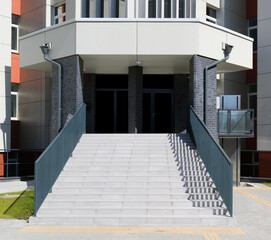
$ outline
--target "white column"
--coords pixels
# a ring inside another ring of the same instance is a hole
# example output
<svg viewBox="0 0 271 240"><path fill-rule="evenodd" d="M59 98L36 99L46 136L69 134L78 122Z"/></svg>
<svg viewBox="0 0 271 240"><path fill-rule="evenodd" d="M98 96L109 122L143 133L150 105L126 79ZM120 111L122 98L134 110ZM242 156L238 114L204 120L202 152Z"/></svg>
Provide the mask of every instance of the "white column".
<svg viewBox="0 0 271 240"><path fill-rule="evenodd" d="M145 18L148 18L148 4L149 6L148 1L150 0L145 0Z"/></svg>
<svg viewBox="0 0 271 240"><path fill-rule="evenodd" d="M164 0L161 0L161 18L164 18Z"/></svg>
<svg viewBox="0 0 271 240"><path fill-rule="evenodd" d="M136 0L127 0L126 9L127 14L127 18L135 18L135 8Z"/></svg>
<svg viewBox="0 0 271 240"><path fill-rule="evenodd" d="M179 0L176 0L176 18L179 18Z"/></svg>

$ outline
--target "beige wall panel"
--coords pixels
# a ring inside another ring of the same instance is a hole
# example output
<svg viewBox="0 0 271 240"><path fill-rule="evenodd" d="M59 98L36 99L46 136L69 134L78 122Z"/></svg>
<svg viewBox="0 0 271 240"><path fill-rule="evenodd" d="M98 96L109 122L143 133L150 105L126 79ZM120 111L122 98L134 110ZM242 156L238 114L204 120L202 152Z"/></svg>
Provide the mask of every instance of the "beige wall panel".
<svg viewBox="0 0 271 240"><path fill-rule="evenodd" d="M206 20L206 2L203 0L200 0L196 1L196 18Z"/></svg>
<svg viewBox="0 0 271 240"><path fill-rule="evenodd" d="M222 0L225 1L225 7L230 11L234 13L243 17L246 17L246 0Z"/></svg>
<svg viewBox="0 0 271 240"><path fill-rule="evenodd" d="M41 87L41 85L42 79L38 80L36 80L25 82L20 84L20 104L30 103L32 102L36 102L45 99L42 99L42 94L43 96L45 95L41 93L44 91Z"/></svg>
<svg viewBox="0 0 271 240"><path fill-rule="evenodd" d="M5 97L10 97L10 84L11 86L10 80L10 76L11 76L10 72L8 72L0 71L0 96L2 97L7 96ZM2 107L1 110L2 112ZM1 108L1 104L0 106Z"/></svg>
<svg viewBox="0 0 271 240"><path fill-rule="evenodd" d="M220 0L205 0L206 2L207 3L217 8L220 8ZM195 0L197 1L199 0Z"/></svg>
<svg viewBox="0 0 271 240"><path fill-rule="evenodd" d="M253 42L251 41L244 41L244 39L232 34L227 33L227 38L225 42L229 44L234 46L234 47L230 55L229 61L228 59L227 62L241 66L243 66L246 68L252 69L253 67L253 50L252 52Z"/></svg>
<svg viewBox="0 0 271 240"><path fill-rule="evenodd" d="M10 124L4 124L0 123L0 152L3 152L2 148L3 149L11 148L10 147L10 128L11 128ZM10 123L10 120L9 121Z"/></svg>
<svg viewBox="0 0 271 240"><path fill-rule="evenodd" d="M270 151L271 147L271 143L270 139L271 133L271 129L270 125L259 125L258 123L257 128L257 150L262 151Z"/></svg>
<svg viewBox="0 0 271 240"><path fill-rule="evenodd" d="M115 23L76 23L77 32L76 39L76 44L77 54L114 54L119 55L136 54L136 23L119 23L113 22Z"/></svg>
<svg viewBox="0 0 271 240"><path fill-rule="evenodd" d="M138 53L145 55L180 55L178 54L184 55L199 54L199 33L198 24L188 23L155 23L151 24L139 23L138 30L138 34L139 38L138 43ZM163 31L160 30L163 29Z"/></svg>
<svg viewBox="0 0 271 240"><path fill-rule="evenodd" d="M257 94L259 98L264 97L262 98L271 97L271 73L267 73L269 74L258 75L258 79L257 81L258 85Z"/></svg>
<svg viewBox="0 0 271 240"><path fill-rule="evenodd" d="M225 9L225 17L226 15L224 22L224 26L225 26L230 29L245 35L247 35L247 19L242 16L241 16L237 13L230 11L227 9Z"/></svg>
<svg viewBox="0 0 271 240"><path fill-rule="evenodd" d="M0 44L5 44L9 46L11 45L11 36L9 27L11 26L11 18L6 17L2 16L0 16L0 23L1 29L0 40ZM2 53L1 54L2 56Z"/></svg>
<svg viewBox="0 0 271 240"><path fill-rule="evenodd" d="M21 127L20 130L20 148L23 149L43 149L46 147L44 143L44 139L46 135L45 132L45 127L43 126L37 126L35 127ZM27 138L25 137L26 135L27 137Z"/></svg>
<svg viewBox="0 0 271 240"><path fill-rule="evenodd" d="M257 116L257 124L268 124L271 129L271 97L267 98L259 98L258 96L257 103L257 110L259 114ZM271 134L270 137L271 139Z"/></svg>
<svg viewBox="0 0 271 240"><path fill-rule="evenodd" d="M47 0L21 0L21 14L23 15L30 12L34 11L34 10L39 8L45 5L46 5Z"/></svg>
<svg viewBox="0 0 271 240"><path fill-rule="evenodd" d="M261 21L258 22L258 30L260 36L262 36L258 38L258 47L261 48L259 47L269 46L271 43L271 33L270 29L271 23L271 18L269 18L269 19ZM271 14L270 15L271 17Z"/></svg>
<svg viewBox="0 0 271 240"><path fill-rule="evenodd" d="M270 18L271 16L270 17L271 1L269 0L258 0L258 20L261 20Z"/></svg>
<svg viewBox="0 0 271 240"><path fill-rule="evenodd" d="M8 72L12 71L10 70L11 62L11 47L10 45L2 44L0 42L0 73L1 71L5 72L4 71Z"/></svg>
<svg viewBox="0 0 271 240"><path fill-rule="evenodd" d="M271 46L266 47L258 48L258 75L261 74L267 73L271 73L271 63L270 65L271 59Z"/></svg>
<svg viewBox="0 0 271 240"><path fill-rule="evenodd" d="M1 109L0 120L0 124L4 123L5 125L5 123L10 124L11 109L10 106L10 97L6 96L0 96L0 103Z"/></svg>
<svg viewBox="0 0 271 240"><path fill-rule="evenodd" d="M29 12L24 13L21 17L20 20L20 36L36 31L45 27L46 25L46 5L39 7Z"/></svg>
<svg viewBox="0 0 271 240"><path fill-rule="evenodd" d="M40 47L42 45L47 42L46 41L45 32L39 34L37 34L28 39L26 39L22 41L20 41L20 67L22 67L38 63L44 62L43 54L42 53Z"/></svg>
<svg viewBox="0 0 271 240"><path fill-rule="evenodd" d="M76 47L75 43L76 39L76 33L75 24L69 24L64 26L57 28L52 29L47 31L45 35L45 42L47 43L52 42L52 48L50 51L49 55L52 59L56 59L62 57L71 56L69 55L74 55L76 51ZM43 56L40 49L39 49L41 57L42 56ZM89 38L89 33L91 32L88 32L88 36L87 41ZM82 34L81 37L83 38Z"/></svg>

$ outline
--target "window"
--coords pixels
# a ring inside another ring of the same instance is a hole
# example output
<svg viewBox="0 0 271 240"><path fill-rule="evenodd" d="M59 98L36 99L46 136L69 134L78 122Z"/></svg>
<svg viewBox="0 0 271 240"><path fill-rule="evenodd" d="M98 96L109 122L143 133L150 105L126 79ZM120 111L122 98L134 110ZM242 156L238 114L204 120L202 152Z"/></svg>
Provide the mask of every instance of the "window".
<svg viewBox="0 0 271 240"><path fill-rule="evenodd" d="M19 85L15 83L11 83L11 119L13 120L17 120L18 118L18 89Z"/></svg>
<svg viewBox="0 0 271 240"><path fill-rule="evenodd" d="M148 3L148 17L151 18L156 18L156 0L149 0Z"/></svg>
<svg viewBox="0 0 271 240"><path fill-rule="evenodd" d="M206 20L213 23L217 23L217 11L214 9L208 6L207 5L206 12Z"/></svg>
<svg viewBox="0 0 271 240"><path fill-rule="evenodd" d="M18 32L19 16L15 15L12 15L12 19L11 32L11 37L12 41L11 44L11 48L13 52L18 52L18 39L19 35Z"/></svg>
<svg viewBox="0 0 271 240"><path fill-rule="evenodd" d="M185 0L179 0L179 18L184 18L185 16Z"/></svg>
<svg viewBox="0 0 271 240"><path fill-rule="evenodd" d="M164 0L164 18L171 18L171 0Z"/></svg>
<svg viewBox="0 0 271 240"><path fill-rule="evenodd" d="M65 3L61 3L63 4L54 7L54 24L58 24L62 22L65 22L66 20L66 5Z"/></svg>
<svg viewBox="0 0 271 240"><path fill-rule="evenodd" d="M249 109L254 109L254 117L257 118L257 84L252 84L248 85L248 103Z"/></svg>
<svg viewBox="0 0 271 240"><path fill-rule="evenodd" d="M257 52L257 17L253 17L253 18L248 19L248 36L249 36L254 39L253 46L253 52Z"/></svg>

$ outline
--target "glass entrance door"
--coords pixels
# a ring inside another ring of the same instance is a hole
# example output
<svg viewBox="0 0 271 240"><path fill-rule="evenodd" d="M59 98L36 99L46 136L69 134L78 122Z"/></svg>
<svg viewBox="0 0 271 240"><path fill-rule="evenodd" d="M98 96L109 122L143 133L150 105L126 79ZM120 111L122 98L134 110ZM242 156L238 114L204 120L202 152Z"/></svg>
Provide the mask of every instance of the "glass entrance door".
<svg viewBox="0 0 271 240"><path fill-rule="evenodd" d="M168 133L173 132L173 94L171 90L144 90L143 95L143 133Z"/></svg>
<svg viewBox="0 0 271 240"><path fill-rule="evenodd" d="M108 89L106 90L102 90L96 91L96 133L128 133L128 91L121 89Z"/></svg>

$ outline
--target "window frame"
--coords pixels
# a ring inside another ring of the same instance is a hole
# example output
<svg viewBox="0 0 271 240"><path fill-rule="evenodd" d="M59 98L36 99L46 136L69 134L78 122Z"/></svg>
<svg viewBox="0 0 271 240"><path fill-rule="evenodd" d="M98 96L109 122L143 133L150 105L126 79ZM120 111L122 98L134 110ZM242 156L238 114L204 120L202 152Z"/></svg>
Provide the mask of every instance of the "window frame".
<svg viewBox="0 0 271 240"><path fill-rule="evenodd" d="M251 109L250 106L250 97L252 96L256 96L256 108L257 106L257 83L251 83L253 84L248 84L247 86L248 100L248 108ZM250 86L252 85L256 85L256 92L250 92L249 90L249 86ZM257 117L257 112L255 114L255 108L254 111L254 118L256 121ZM257 107L256 110L257 111Z"/></svg>
<svg viewBox="0 0 271 240"><path fill-rule="evenodd" d="M18 24L16 24L12 22L11 23L11 52L14 53L19 53L19 21L18 19ZM14 27L16 30L17 37L16 38L16 43L17 49L12 49L13 37L12 31ZM16 15L18 18L19 20L19 16Z"/></svg>
<svg viewBox="0 0 271 240"><path fill-rule="evenodd" d="M208 5L206 5L206 21L210 22L214 24L217 24L217 9L214 8ZM211 17L213 16L208 15L208 9L210 9L214 11L215 11L215 13L216 17Z"/></svg>
<svg viewBox="0 0 271 240"><path fill-rule="evenodd" d="M258 25L248 26L250 25L249 23L250 19L253 19L254 17L252 18L248 18L247 20L248 32L248 36L251 37L250 31L251 32L252 30L256 30L256 34L257 38L256 40L258 43ZM254 45L253 47L253 53L257 53L257 47L256 45L256 50L254 50ZM255 38L253 38L254 40L255 43ZM257 21L257 17L255 17L256 19Z"/></svg>
<svg viewBox="0 0 271 240"><path fill-rule="evenodd" d="M53 25L56 25L62 23L66 21L66 1L59 3L53 6L53 15L52 19L53 21ZM61 14L57 15L56 14L57 9L62 6L64 5L65 7L65 12ZM65 17L65 20L61 22L56 23L56 20L58 20L62 18Z"/></svg>
<svg viewBox="0 0 271 240"><path fill-rule="evenodd" d="M15 112L16 116L14 117L11 116L11 120L18 120L18 101L19 103L18 98L18 92L11 91L11 96L14 95L12 96L16 96L16 103L15 101L16 111ZM12 112L12 107L11 110Z"/></svg>

